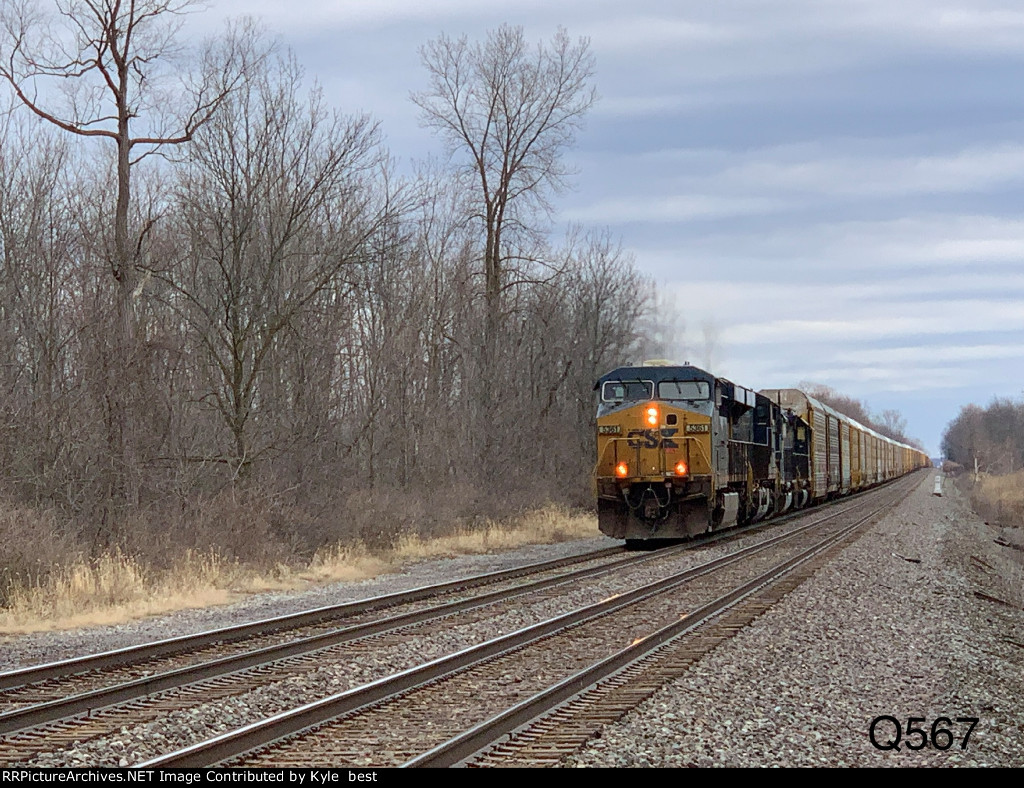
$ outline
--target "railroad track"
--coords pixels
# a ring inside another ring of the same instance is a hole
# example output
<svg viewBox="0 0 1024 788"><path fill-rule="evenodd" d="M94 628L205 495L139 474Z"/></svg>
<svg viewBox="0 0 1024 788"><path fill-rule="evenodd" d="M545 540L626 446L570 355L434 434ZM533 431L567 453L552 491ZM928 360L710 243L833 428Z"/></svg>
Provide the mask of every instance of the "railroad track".
<svg viewBox="0 0 1024 788"><path fill-rule="evenodd" d="M229 732L142 764L145 768L222 765L267 766L331 766L448 765L465 760L525 725L531 726L501 749L490 750L486 763L552 763L577 747L595 728L622 712L771 604L859 533L866 523L900 499L909 488L905 482L883 493L884 503L858 502L819 517L794 531L587 606ZM553 741L551 731L574 730L574 734Z"/></svg>
<svg viewBox="0 0 1024 788"><path fill-rule="evenodd" d="M621 587L629 571L666 562L700 544L736 538L741 533L735 532L653 553L627 554L616 548L379 597L97 655L0 674L0 701L8 710L0 715L0 765L50 765L54 762L33 760L89 741L187 709L316 673L327 663L349 662L388 649L406 652L406 661L420 662L421 646L450 628L492 618L501 605L511 608L531 599L557 599L597 578L615 578ZM849 499L837 504L838 512L818 519L830 520L856 504ZM801 519L823 514L819 509L794 515ZM380 611L400 608L394 615L379 617ZM400 666L390 672L406 673L417 670ZM387 683L384 678L371 677L367 684ZM771 527L770 523L757 525L753 530Z"/></svg>
<svg viewBox="0 0 1024 788"><path fill-rule="evenodd" d="M359 650L365 652L382 648L382 637L431 622L446 628L456 614L489 608L532 594L557 593L560 586L657 561L685 548L646 554L629 554L617 547L365 600L159 642L0 674L0 701L7 709L0 716L0 766L21 763L35 755L93 738L176 711L234 695L317 670L323 661ZM450 594L502 583L505 587L473 594L463 593L449 601ZM410 608L389 616L372 618L371 613L394 607ZM419 605L432 596L442 597L442 601ZM409 635L391 635L400 644Z"/></svg>
<svg viewBox="0 0 1024 788"><path fill-rule="evenodd" d="M747 626L859 537L864 528L913 489L914 484L902 484L886 503L795 556L659 631L564 680L475 727L402 764L406 767L472 766L477 767L525 767L554 766L583 746L602 726L612 724L662 688L667 683L682 676L700 658Z"/></svg>
<svg viewBox="0 0 1024 788"><path fill-rule="evenodd" d="M526 565L512 569L472 576L351 602L328 606L230 627L219 628L207 631L80 657L0 672L0 693L23 686L83 673L143 665L146 671L149 661L165 657L196 653L203 647L246 642L256 638L279 633L292 636L304 628L333 623L359 615L442 596L575 565L587 561L619 557L625 551L620 547L612 547L574 556ZM0 694L0 704L6 704L8 695Z"/></svg>

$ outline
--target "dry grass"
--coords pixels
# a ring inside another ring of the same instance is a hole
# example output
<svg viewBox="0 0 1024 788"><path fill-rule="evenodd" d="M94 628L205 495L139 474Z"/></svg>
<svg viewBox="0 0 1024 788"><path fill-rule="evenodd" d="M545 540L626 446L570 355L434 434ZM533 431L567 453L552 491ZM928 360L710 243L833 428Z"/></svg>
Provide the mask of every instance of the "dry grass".
<svg viewBox="0 0 1024 788"><path fill-rule="evenodd" d="M508 522L485 520L476 526L462 528L451 535L428 539L416 537L405 537L399 540L393 551L394 557L399 563L460 554L484 554L513 548L526 544L546 544L597 536L598 531L595 517L591 514L571 512L560 507L549 506L543 509L527 513Z"/></svg>
<svg viewBox="0 0 1024 788"><path fill-rule="evenodd" d="M561 507L549 506L506 521L484 520L476 525L464 525L449 535L430 537L411 535L400 537L393 547L371 550L361 543L335 546L318 552L310 566L301 576L313 582L362 579L393 570L408 563L435 558L498 552L528 544L547 544L597 536L596 518L591 514L570 511Z"/></svg>
<svg viewBox="0 0 1024 788"><path fill-rule="evenodd" d="M348 582L374 577L393 570L397 565L387 556L382 556L370 550L361 541L350 545L335 545L318 551L307 569L298 574L298 578L313 584L329 582Z"/></svg>
<svg viewBox="0 0 1024 788"><path fill-rule="evenodd" d="M57 567L39 581L11 585L6 606L0 614L0 631L12 633L110 624L176 609L225 603L237 595L237 589L247 589L256 580L237 565L227 562L215 555L187 552L171 571L153 572L130 556L115 551L90 561L79 560L69 565Z"/></svg>
<svg viewBox="0 0 1024 788"><path fill-rule="evenodd" d="M313 582L336 580L356 580L394 570L402 565L430 559L496 553L526 544L550 544L571 539L583 539L597 535L597 523L593 515L575 512L552 506L505 521L485 520L474 525L463 525L451 534L430 537L415 535L400 536L391 548L370 551L363 543L337 545L317 553L309 567L301 576Z"/></svg>
<svg viewBox="0 0 1024 788"><path fill-rule="evenodd" d="M983 517L1000 525L1008 527L1024 527L1024 471L1000 476L983 475L971 491L972 501L976 509Z"/></svg>
<svg viewBox="0 0 1024 788"><path fill-rule="evenodd" d="M0 632L17 633L110 624L181 609L223 604L246 594L269 590L299 589L326 582L355 580L375 576L414 561L451 555L490 553L534 543L546 544L597 535L595 517L551 506L505 522L485 521L438 538L400 537L394 546L369 549L360 543L322 548L306 566L298 571L281 564L260 571L210 552L187 551L169 570L157 571L118 551L91 561L80 560L55 569L32 581L19 580L8 588L6 607L0 611Z"/></svg>

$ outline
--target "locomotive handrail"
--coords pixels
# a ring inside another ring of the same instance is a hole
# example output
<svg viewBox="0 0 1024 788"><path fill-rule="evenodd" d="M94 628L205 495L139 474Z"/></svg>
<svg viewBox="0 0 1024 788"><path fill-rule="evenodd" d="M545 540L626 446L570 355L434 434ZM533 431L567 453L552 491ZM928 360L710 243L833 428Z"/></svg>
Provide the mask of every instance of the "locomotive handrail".
<svg viewBox="0 0 1024 788"><path fill-rule="evenodd" d="M699 440L695 436L681 436L681 440L694 442L696 444L697 448L705 463L712 473L714 473L714 467L704 448L704 444Z"/></svg>
<svg viewBox="0 0 1024 788"><path fill-rule="evenodd" d="M637 452L643 447L629 446L628 441L636 439L628 437L609 437L603 436L606 441L602 453L594 467L593 475L595 479L600 477L598 470L606 461L605 457L611 447L621 441L626 441L629 448ZM676 441L691 442L696 445L699 453L707 466L713 474L714 468L701 441L695 437L683 435L673 435L672 440ZM659 453L659 459L661 464L660 473L664 473L666 469L665 456L665 449L662 445L656 449Z"/></svg>
<svg viewBox="0 0 1024 788"><path fill-rule="evenodd" d="M621 441L627 441L630 439L623 437L616 438L612 437L613 438L607 438L602 453L594 467L593 475L595 479L600 478L598 471L599 467L605 462L605 456L608 452L610 447ZM638 447L629 447L635 451L639 451Z"/></svg>

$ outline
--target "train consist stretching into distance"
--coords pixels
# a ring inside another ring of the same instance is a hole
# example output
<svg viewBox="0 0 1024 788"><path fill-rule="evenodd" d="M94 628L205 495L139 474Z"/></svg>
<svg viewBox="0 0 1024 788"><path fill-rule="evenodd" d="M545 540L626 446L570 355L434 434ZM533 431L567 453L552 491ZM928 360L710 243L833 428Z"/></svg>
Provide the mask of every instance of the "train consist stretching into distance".
<svg viewBox="0 0 1024 788"><path fill-rule="evenodd" d="M652 361L613 370L598 380L596 480L600 531L633 545L656 539L677 539L751 522L860 490L931 464L924 452L883 436L796 389L749 390L693 366Z"/></svg>

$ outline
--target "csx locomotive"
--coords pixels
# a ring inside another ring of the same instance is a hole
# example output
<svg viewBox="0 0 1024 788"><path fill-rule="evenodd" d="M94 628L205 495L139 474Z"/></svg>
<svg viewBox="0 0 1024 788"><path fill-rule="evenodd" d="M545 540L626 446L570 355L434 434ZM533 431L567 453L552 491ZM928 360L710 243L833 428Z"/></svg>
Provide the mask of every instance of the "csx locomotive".
<svg viewBox="0 0 1024 788"><path fill-rule="evenodd" d="M770 389L754 392L688 364L645 362L640 366L621 367L601 377L594 388L598 392L596 480L600 531L633 544L655 539L678 539L759 520L881 483L931 463L923 452L883 436L796 389Z"/></svg>

